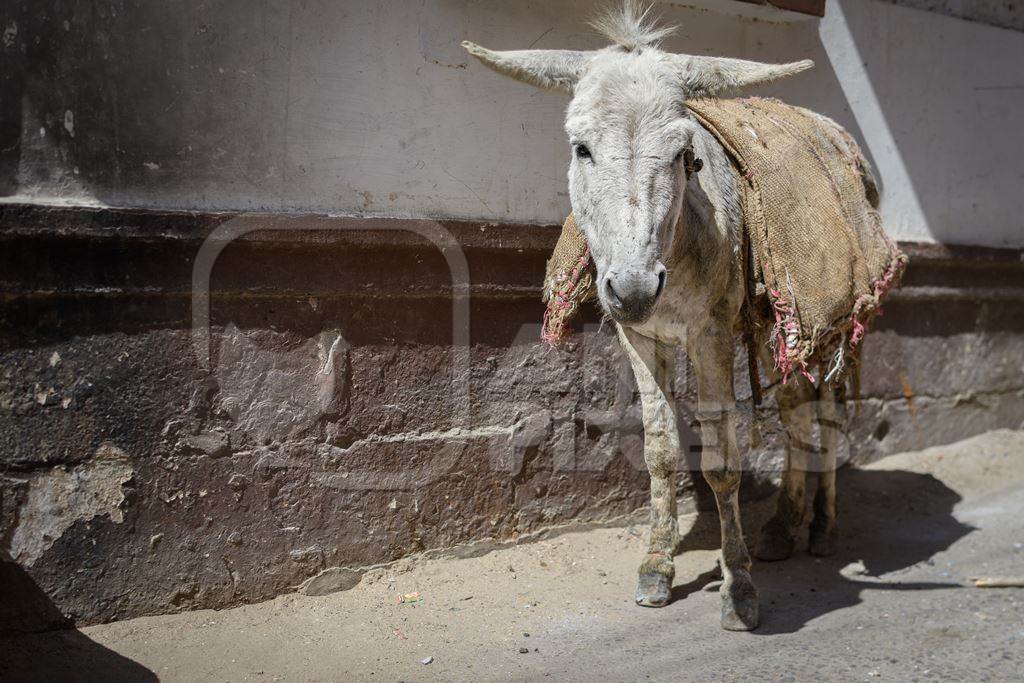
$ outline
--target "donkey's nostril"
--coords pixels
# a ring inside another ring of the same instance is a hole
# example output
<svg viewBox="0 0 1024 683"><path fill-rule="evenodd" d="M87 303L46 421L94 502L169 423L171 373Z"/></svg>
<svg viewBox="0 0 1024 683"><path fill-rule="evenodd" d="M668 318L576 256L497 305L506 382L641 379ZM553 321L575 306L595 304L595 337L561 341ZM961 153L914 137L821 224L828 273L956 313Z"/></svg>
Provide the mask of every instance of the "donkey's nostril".
<svg viewBox="0 0 1024 683"><path fill-rule="evenodd" d="M612 283L612 276L609 274L605 279L605 285L607 297L609 298L610 302L619 307L623 307L623 302L619 295L615 290Z"/></svg>
<svg viewBox="0 0 1024 683"><path fill-rule="evenodd" d="M663 291L666 282L667 276L666 270L663 267L658 273L658 283L656 291L654 297L656 299L660 296Z"/></svg>

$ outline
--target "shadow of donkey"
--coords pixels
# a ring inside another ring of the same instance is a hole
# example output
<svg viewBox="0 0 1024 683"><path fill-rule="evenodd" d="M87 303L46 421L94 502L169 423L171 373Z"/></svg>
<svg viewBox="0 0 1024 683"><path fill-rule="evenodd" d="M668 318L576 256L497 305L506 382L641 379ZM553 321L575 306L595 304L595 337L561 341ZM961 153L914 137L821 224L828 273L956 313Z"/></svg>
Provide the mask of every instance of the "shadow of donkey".
<svg viewBox="0 0 1024 683"><path fill-rule="evenodd" d="M954 518L953 509L962 497L932 475L898 470L862 470L846 467L837 473L839 540L835 556L817 559L806 554L806 536L788 560L770 563L755 562L754 575L761 597L763 622L754 634L765 635L794 632L819 616L861 603L862 590L937 590L963 587L961 583L885 581L874 578L921 564L976 529ZM718 549L717 513L703 511L680 543L679 554L691 549ZM711 590L711 583L721 577L716 567L672 589L673 602L700 589ZM748 505L743 523L748 532L748 544L753 548L758 532L774 505ZM865 566L850 577L839 570L858 561Z"/></svg>

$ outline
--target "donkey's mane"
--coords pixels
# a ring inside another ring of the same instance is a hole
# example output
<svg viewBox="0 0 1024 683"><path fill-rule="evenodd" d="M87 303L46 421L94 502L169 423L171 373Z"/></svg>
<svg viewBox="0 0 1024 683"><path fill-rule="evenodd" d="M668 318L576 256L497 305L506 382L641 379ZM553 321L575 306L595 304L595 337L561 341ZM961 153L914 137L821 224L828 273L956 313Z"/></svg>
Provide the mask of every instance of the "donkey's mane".
<svg viewBox="0 0 1024 683"><path fill-rule="evenodd" d="M629 51L637 51L644 47L654 47L677 30L675 26L659 27L657 17L650 16L652 7L641 0L624 0L621 4L609 5L590 22L591 27L617 45Z"/></svg>

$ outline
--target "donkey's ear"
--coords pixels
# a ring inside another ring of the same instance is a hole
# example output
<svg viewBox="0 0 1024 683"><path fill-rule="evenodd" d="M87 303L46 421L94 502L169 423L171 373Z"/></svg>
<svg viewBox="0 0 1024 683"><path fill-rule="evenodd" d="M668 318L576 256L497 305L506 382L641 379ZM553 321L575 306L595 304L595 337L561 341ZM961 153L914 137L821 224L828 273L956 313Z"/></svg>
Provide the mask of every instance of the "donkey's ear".
<svg viewBox="0 0 1024 683"><path fill-rule="evenodd" d="M676 55L675 57L688 90L695 96L711 96L743 87L759 85L797 74L814 66L814 61L806 60L784 64L768 64L738 59L700 56Z"/></svg>
<svg viewBox="0 0 1024 683"><path fill-rule="evenodd" d="M514 79L543 88L558 90L571 94L575 85L586 70L592 57L592 52L564 50L538 50L492 51L465 40L462 45L467 51L487 66Z"/></svg>

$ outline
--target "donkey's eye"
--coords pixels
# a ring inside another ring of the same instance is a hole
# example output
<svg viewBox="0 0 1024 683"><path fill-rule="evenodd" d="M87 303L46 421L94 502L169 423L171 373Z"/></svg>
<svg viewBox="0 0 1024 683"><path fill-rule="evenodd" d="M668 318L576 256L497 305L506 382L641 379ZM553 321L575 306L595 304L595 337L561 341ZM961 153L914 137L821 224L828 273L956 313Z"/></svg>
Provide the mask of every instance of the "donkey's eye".
<svg viewBox="0 0 1024 683"><path fill-rule="evenodd" d="M586 145L581 144L577 144L575 147L575 154L578 159L585 160L592 160L592 155L589 149Z"/></svg>

